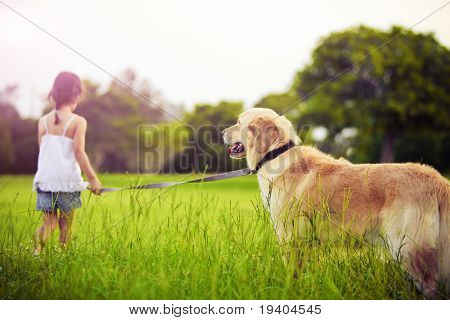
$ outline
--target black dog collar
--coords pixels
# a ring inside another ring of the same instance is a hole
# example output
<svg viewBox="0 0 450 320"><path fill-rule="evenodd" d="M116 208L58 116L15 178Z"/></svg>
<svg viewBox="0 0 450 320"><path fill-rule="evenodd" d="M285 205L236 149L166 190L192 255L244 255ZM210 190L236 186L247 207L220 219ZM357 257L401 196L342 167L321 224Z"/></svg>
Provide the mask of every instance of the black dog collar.
<svg viewBox="0 0 450 320"><path fill-rule="evenodd" d="M289 141L288 143L282 146L267 153L258 163L254 170L250 171L253 173L257 173L262 166L267 162L272 160L276 158L296 145L294 143L293 141Z"/></svg>

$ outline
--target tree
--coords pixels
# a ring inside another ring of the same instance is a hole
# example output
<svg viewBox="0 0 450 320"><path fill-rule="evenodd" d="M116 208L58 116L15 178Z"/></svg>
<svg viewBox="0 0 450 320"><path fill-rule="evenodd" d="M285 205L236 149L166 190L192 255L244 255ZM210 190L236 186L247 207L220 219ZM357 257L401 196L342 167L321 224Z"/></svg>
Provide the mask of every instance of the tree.
<svg viewBox="0 0 450 320"><path fill-rule="evenodd" d="M162 111L150 105L148 101L138 96L127 88L118 83L113 81L107 91L101 95L98 91L98 85L85 81L84 84L87 94L86 99L82 102L77 110L78 113L86 118L88 122L87 141L87 151L92 156L93 162L99 170L109 172L116 172L135 171L137 162L137 153L138 129L140 125L152 124L163 121L164 117ZM130 86L136 85L136 76L129 71L126 73L130 78L125 83Z"/></svg>
<svg viewBox="0 0 450 320"><path fill-rule="evenodd" d="M207 104L199 104L195 105L194 110L190 112L185 113L184 119L188 124L197 128L203 125L229 126L235 123L238 117L243 111L243 104L240 102L220 101L217 105Z"/></svg>
<svg viewBox="0 0 450 320"><path fill-rule="evenodd" d="M0 173L32 173L36 171L36 162L38 153L37 136L37 121L34 119L22 119L16 110L11 101L18 87L15 85L9 86L0 92L0 139L1 143L0 152Z"/></svg>
<svg viewBox="0 0 450 320"><path fill-rule="evenodd" d="M353 127L357 129L357 136L352 147L353 153L352 158L361 161L374 161L391 162L395 160L421 161L424 157L422 146L435 145L436 149L428 151L435 154L427 159L435 166L449 168L449 164L442 160L446 148L439 144L450 139L450 51L436 40L432 34L419 34L396 26L386 32L362 26L340 32L333 33L323 39L312 55L312 62L296 74L292 89L300 97L307 97L307 107L302 113L300 120L326 126L332 139L345 128ZM307 95L331 79L335 79L322 87L309 97ZM426 132L427 139L422 138L419 132Z"/></svg>
<svg viewBox="0 0 450 320"><path fill-rule="evenodd" d="M7 121L0 119L0 141L2 141L0 144L0 173L5 173L10 172L13 162L13 154L14 154L12 141L11 136L11 132ZM0 108L1 110L1 105Z"/></svg>
<svg viewBox="0 0 450 320"><path fill-rule="evenodd" d="M291 118L298 114L295 112L298 111L295 107L298 103L298 95L291 91L281 93L271 93L266 95L257 102L254 106L256 108L268 108L272 109L278 113L283 114L287 109L288 113L287 116L291 115Z"/></svg>
<svg viewBox="0 0 450 320"><path fill-rule="evenodd" d="M235 123L239 114L243 112L243 106L241 102L235 102L221 101L217 105L205 104L199 104L194 107L194 110L185 114L184 119L189 125L188 132L189 136L185 143L184 147L170 163L171 167L166 167L164 172L202 172L206 171L211 172L217 172L228 171L245 165L241 162L235 161L231 161L227 155L226 148L223 144L221 132L226 127L230 126Z"/></svg>

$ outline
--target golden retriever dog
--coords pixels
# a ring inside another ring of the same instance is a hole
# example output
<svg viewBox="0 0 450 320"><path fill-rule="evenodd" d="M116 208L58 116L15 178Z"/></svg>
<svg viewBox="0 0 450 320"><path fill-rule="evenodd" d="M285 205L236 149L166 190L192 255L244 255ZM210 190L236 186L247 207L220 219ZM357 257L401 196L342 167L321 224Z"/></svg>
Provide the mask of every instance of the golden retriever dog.
<svg viewBox="0 0 450 320"><path fill-rule="evenodd" d="M330 219L336 225L346 225L351 234L363 236L372 235L381 236L393 256L399 258L405 271L410 274L426 298L434 298L438 296L437 286L440 281L448 293L450 282L450 240L449 235L450 195L450 183L435 170L428 166L414 163L394 164L354 164L344 159L336 159L312 147L300 145L300 140L289 121L272 110L263 108L252 108L240 115L237 123L223 131L223 139L229 146L229 155L234 158L246 158L249 169L256 171L263 199L269 211L279 240L287 244L294 236L301 236L302 231L301 214L308 215L312 206L320 206L325 202L330 213ZM293 203L301 201L300 206Z"/></svg>

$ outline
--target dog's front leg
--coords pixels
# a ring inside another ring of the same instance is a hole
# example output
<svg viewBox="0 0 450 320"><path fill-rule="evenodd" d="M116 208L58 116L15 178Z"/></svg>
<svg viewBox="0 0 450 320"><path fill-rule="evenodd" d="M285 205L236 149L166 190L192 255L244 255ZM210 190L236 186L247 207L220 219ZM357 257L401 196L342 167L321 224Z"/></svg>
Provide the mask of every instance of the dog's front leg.
<svg viewBox="0 0 450 320"><path fill-rule="evenodd" d="M297 278L305 260L305 240L302 236L306 227L306 221L297 215L284 214L286 215L279 215L273 220L274 226L278 239L284 264L293 275ZM294 218L297 216L297 219Z"/></svg>

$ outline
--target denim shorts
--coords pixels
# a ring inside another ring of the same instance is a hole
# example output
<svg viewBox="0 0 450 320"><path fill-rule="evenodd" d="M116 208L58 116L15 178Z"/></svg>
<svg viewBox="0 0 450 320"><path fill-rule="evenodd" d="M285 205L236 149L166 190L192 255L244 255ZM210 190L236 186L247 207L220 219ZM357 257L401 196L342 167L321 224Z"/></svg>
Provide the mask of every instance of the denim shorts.
<svg viewBox="0 0 450 320"><path fill-rule="evenodd" d="M80 208L82 205L81 196L81 192L50 192L44 191L37 189L37 199L36 210L41 211L48 211L46 212L55 211L58 209L63 212L68 213L77 208Z"/></svg>

